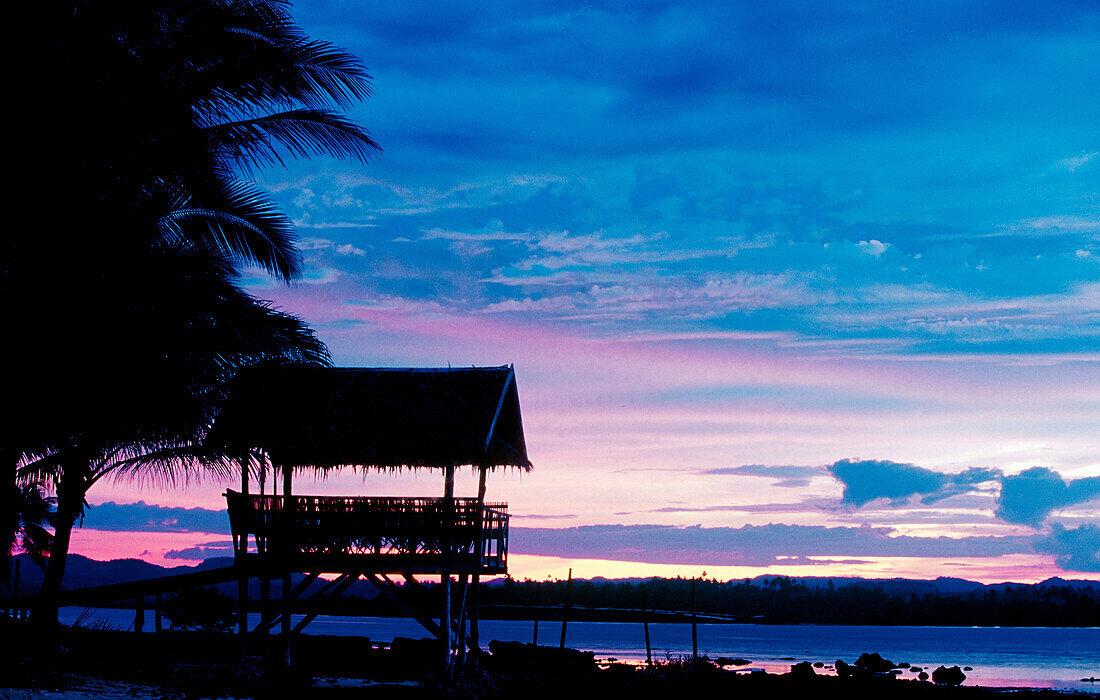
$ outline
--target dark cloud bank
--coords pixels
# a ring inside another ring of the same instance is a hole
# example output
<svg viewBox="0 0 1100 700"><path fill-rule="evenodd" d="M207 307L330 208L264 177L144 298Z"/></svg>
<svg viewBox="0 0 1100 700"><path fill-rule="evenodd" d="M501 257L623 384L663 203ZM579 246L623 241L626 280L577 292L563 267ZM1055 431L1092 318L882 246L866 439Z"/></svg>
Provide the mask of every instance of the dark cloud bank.
<svg viewBox="0 0 1100 700"><path fill-rule="evenodd" d="M862 557L885 556L930 557L993 557L1009 554L1032 553L1038 537L1028 536L1002 537L994 536L961 538L893 536L894 529L881 527L835 527L772 524L763 526L721 527L684 527L657 525L596 525L562 529L514 527L509 539L513 550L518 553L565 557L592 558L665 564L770 566L792 557L800 558L798 563L810 563L805 557Z"/></svg>
<svg viewBox="0 0 1100 700"><path fill-rule="evenodd" d="M227 511L199 508L167 507L139 502L128 504L108 502L90 507L85 516L83 526L92 529L111 531L174 533L185 533L189 532L229 534Z"/></svg>
<svg viewBox="0 0 1100 700"><path fill-rule="evenodd" d="M842 504L857 508L881 499L897 505L913 503L932 504L949 497L978 490L982 484L1001 484L994 515L1007 522L1040 528L1055 510L1085 503L1100 498L1100 477L1090 477L1067 481L1057 472L1045 467L1034 467L1012 475L1006 475L998 469L972 467L956 474L946 474L910 464L879 460L853 460L845 459L828 466L828 470L843 486Z"/></svg>
<svg viewBox="0 0 1100 700"><path fill-rule="evenodd" d="M972 467L956 474L945 474L911 464L877 460L841 460L828 467L829 472L843 485L842 504L856 509L877 500L893 505L932 504L949 497L976 491L984 484L1000 484L999 493L996 498L994 516L1006 522L1028 526L1038 529L1049 527L1049 534L1035 537L1034 542L1036 551L1054 554L1059 567L1072 571L1100 571L1100 527L1089 523L1070 530L1059 523L1048 522L1055 511L1100 499L1100 477L1088 477L1067 481L1057 472L1045 467L1034 467L1008 476L998 469Z"/></svg>

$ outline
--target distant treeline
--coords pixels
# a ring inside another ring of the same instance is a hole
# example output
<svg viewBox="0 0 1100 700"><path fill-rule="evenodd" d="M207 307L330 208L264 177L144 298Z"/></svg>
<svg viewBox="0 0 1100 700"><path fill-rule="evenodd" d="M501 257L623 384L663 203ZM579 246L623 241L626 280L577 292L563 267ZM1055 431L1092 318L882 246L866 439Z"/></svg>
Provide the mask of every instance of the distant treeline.
<svg viewBox="0 0 1100 700"><path fill-rule="evenodd" d="M869 581L837 586L831 582L817 586L782 577L724 582L701 578L694 583L695 608L700 615L713 614L736 617L738 621L777 624L816 624L982 626L1100 626L1100 588L1054 584L992 586L964 592L924 591L899 592ZM678 578L637 581L573 581L570 593L570 619L642 619L638 610L691 611L693 580ZM482 589L482 603L496 616L529 618L537 602L541 619L560 619L560 613L548 607L564 604L566 581L537 582L508 580Z"/></svg>
<svg viewBox="0 0 1100 700"><path fill-rule="evenodd" d="M1051 584L979 586L960 591L931 590L917 581L908 591L903 583L866 580L838 585L833 583L809 584L795 579L776 577L772 578L722 582L710 578L695 581L695 608L701 622L742 622L768 624L824 624L952 626L1018 626L1085 627L1100 626L1100 587ZM692 608L692 579L652 579L640 581L574 580L569 590L569 621L689 621ZM481 586L482 619L561 620L567 582L506 579ZM333 614L352 614L380 616L404 616L406 611L385 595L366 599L352 595L335 600L315 600L295 608ZM424 611L436 612L440 604L438 586L428 583L401 595ZM457 602L464 598L460 585L452 598Z"/></svg>

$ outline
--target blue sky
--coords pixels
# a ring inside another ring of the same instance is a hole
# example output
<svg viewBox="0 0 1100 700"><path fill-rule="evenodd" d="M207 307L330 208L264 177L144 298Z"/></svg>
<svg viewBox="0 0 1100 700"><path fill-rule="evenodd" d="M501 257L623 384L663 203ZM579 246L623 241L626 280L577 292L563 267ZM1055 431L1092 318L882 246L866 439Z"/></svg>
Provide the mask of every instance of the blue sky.
<svg viewBox="0 0 1100 700"><path fill-rule="evenodd" d="M367 166L319 159L259 175L297 224L308 265L306 279L289 289L255 272L250 289L311 322L342 365L516 364L534 473L501 479L501 489L530 528L666 526L676 528L812 527L822 543L860 525L892 528L893 537L1034 538L1030 555L1017 539L989 548L987 560L962 562L991 576L1038 577L1059 569L1098 569L1097 492L1086 480L1100 476L1100 74L1100 7L1082 2L743 3L736 7L667 3L429 3L302 0L294 13L307 31L362 56L374 78L375 96L351 112L386 149ZM820 546L845 555L830 572L921 573L960 559L909 561L901 547L894 568L876 547L863 552ZM133 493L121 487L98 498L217 508L214 488L187 498ZM379 492L435 490L435 482L411 477L369 487ZM841 460L870 465L868 487L841 478ZM561 569L541 543L532 572ZM587 550L583 559L617 561L615 552ZM316 489L363 489L360 478ZM956 491L931 497L912 483ZM1021 510L1020 495L1051 505ZM649 562L686 561L664 553Z"/></svg>
<svg viewBox="0 0 1100 700"><path fill-rule="evenodd" d="M1082 3L1009 7L1002 3L935 3L904 9L895 3L789 3L745 9L675 5L530 7L520 4L456 6L303 2L296 14L310 32L345 45L364 58L376 80L376 97L354 112L387 150L375 167L351 168L322 160L263 176L298 222L315 264L315 282L340 274L373 277L373 294L452 310L578 321L585 333L632 334L723 332L778 334L787 342L812 341L850 353L1092 353L1096 344L1100 155L1097 140L1097 14Z"/></svg>

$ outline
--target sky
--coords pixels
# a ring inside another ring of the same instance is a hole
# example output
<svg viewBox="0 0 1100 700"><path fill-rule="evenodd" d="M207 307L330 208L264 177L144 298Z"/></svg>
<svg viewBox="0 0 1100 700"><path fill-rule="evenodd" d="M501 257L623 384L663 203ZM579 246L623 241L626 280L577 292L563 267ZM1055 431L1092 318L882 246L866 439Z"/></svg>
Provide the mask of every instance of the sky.
<svg viewBox="0 0 1100 700"><path fill-rule="evenodd" d="M374 96L350 112L386 150L368 165L317 159L259 173L258 179L296 223L308 272L291 287L249 270L248 290L309 321L342 366L515 365L532 473L494 473L488 495L511 505L511 572L518 577L675 575L738 578L762 574L957 577L988 581L1100 577L1100 79L1100 9L1088 2L952 2L616 3L437 3L300 0L293 13L307 32L358 54L374 77ZM170 492L121 483L98 485L73 550L97 556L134 556L177 565L228 552L220 482ZM339 476L297 488L310 493L424 495L443 491L439 474ZM473 476L464 474L458 492L476 493ZM120 543L108 531L140 533Z"/></svg>

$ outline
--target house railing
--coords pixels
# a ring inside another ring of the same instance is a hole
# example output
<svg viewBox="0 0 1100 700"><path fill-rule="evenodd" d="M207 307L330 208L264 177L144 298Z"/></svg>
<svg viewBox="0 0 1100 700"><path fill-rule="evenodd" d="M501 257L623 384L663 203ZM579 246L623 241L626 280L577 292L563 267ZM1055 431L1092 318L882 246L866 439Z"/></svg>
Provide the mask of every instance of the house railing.
<svg viewBox="0 0 1100 700"><path fill-rule="evenodd" d="M307 565L338 565L342 568L360 566L378 571L466 571L472 573L502 573L506 571L508 532L507 503L480 504L475 498L439 498L246 495L227 490L226 497L237 558Z"/></svg>

